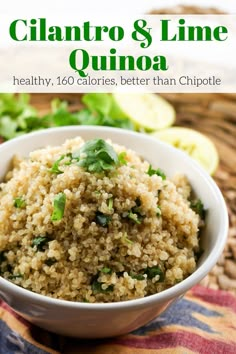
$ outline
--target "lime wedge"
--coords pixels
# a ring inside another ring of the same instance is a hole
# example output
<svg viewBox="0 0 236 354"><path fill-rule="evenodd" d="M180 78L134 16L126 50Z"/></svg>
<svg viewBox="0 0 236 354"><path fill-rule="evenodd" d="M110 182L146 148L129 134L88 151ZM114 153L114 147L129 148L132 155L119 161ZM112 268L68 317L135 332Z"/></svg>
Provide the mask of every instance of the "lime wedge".
<svg viewBox="0 0 236 354"><path fill-rule="evenodd" d="M126 116L139 128L143 128L146 130L150 131L163 129L168 127L174 122L175 118L175 111L173 107L165 100L161 97L155 94L149 93L113 93L113 98L117 105L124 114Z"/></svg>
<svg viewBox="0 0 236 354"><path fill-rule="evenodd" d="M201 165L208 173L212 175L216 170L218 166L219 162L219 156L215 146L211 140L204 135L192 129L179 127L172 127L161 131L155 132L151 135L171 145L184 151Z"/></svg>

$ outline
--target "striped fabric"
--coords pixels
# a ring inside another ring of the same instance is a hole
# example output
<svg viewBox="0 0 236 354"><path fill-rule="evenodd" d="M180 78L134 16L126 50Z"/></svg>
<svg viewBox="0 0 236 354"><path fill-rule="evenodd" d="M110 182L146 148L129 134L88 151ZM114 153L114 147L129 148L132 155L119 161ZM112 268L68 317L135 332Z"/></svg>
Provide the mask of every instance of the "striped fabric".
<svg viewBox="0 0 236 354"><path fill-rule="evenodd" d="M195 286L181 300L174 304L161 316L149 324L139 329L128 335L119 338L99 340L82 340L66 338L49 333L30 324L12 311L5 303L0 301L0 354L43 354L47 353L80 354L154 354L188 354L192 353L211 354L236 354L236 297L227 292L211 290L200 286Z"/></svg>

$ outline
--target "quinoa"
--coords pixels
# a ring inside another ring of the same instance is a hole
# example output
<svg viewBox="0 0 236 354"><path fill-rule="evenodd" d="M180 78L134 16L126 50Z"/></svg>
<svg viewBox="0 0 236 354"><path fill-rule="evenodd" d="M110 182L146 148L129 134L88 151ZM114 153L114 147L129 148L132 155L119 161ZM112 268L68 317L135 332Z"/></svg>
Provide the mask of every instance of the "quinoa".
<svg viewBox="0 0 236 354"><path fill-rule="evenodd" d="M7 173L4 182L0 184L0 272L1 276L22 287L40 294L69 301L102 302L113 302L134 299L157 293L174 285L189 276L196 268L196 261L199 250L199 226L201 222L199 215L190 206L191 188L185 176L179 175L170 180L159 173L147 173L150 169L149 163L131 150L108 141L107 142L121 159L111 168L105 164L102 171L91 171L76 161L72 161L73 154L84 146L84 141L78 137L67 141L61 146L49 147L31 152L28 158L14 157L12 169ZM86 153L79 156L86 159Z"/></svg>

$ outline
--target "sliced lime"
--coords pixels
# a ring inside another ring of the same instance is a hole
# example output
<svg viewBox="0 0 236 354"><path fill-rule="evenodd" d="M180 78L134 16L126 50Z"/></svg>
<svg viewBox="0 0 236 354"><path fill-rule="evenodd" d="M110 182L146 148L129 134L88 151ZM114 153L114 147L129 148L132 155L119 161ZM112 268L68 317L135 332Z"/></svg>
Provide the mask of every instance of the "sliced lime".
<svg viewBox="0 0 236 354"><path fill-rule="evenodd" d="M184 151L201 165L208 173L212 175L216 170L218 166L219 162L219 156L216 148L212 141L207 137L201 133L196 131L192 129L179 127L172 127L161 131L155 132L151 135L174 146Z"/></svg>
<svg viewBox="0 0 236 354"><path fill-rule="evenodd" d="M120 110L124 112L124 116L128 117L135 123L138 128L143 128L150 131L163 129L168 127L174 122L175 118L175 111L173 107L165 100L161 97L155 94L149 93L113 93L113 97L116 103Z"/></svg>

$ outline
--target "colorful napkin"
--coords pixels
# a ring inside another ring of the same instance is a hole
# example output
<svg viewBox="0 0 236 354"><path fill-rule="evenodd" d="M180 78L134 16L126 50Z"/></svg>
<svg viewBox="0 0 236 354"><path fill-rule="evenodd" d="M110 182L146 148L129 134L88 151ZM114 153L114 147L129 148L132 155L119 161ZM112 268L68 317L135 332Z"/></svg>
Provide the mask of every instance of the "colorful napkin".
<svg viewBox="0 0 236 354"><path fill-rule="evenodd" d="M43 354L47 353L80 354L150 354L158 353L169 354L186 354L190 353L213 354L236 354L236 297L227 292L208 289L201 286L195 286L183 298L173 305L164 313L153 321L145 326L127 335L117 338L97 340L86 340L67 338L48 332L32 325L19 316L0 299L0 354Z"/></svg>

